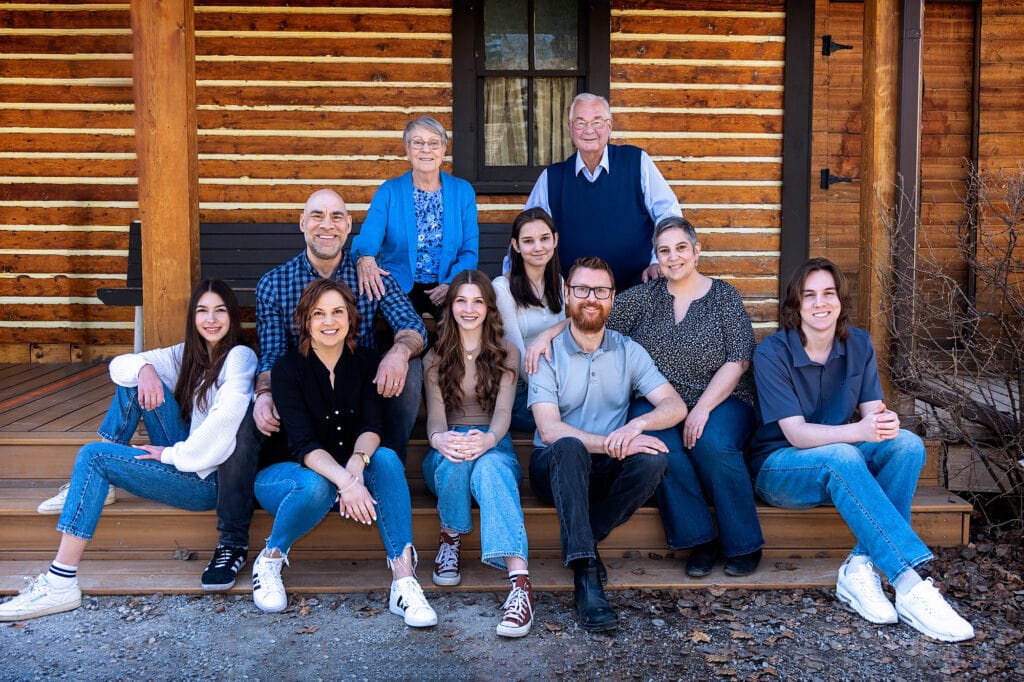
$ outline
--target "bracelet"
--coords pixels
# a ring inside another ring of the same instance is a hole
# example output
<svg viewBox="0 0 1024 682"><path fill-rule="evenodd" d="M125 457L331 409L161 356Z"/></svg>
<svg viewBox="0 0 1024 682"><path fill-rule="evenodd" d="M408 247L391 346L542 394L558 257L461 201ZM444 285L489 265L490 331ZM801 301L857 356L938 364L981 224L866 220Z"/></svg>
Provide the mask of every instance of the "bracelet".
<svg viewBox="0 0 1024 682"><path fill-rule="evenodd" d="M260 395L271 393L272 389L269 387L262 387L255 390L254 398L258 398Z"/></svg>
<svg viewBox="0 0 1024 682"><path fill-rule="evenodd" d="M431 433L430 433L428 437L428 445L431 445L432 448L432 440L434 436L440 434L441 432L436 431Z"/></svg>
<svg viewBox="0 0 1024 682"><path fill-rule="evenodd" d="M339 500L344 492L353 486L357 481L356 476L352 476L349 482L341 488L338 489L338 494Z"/></svg>

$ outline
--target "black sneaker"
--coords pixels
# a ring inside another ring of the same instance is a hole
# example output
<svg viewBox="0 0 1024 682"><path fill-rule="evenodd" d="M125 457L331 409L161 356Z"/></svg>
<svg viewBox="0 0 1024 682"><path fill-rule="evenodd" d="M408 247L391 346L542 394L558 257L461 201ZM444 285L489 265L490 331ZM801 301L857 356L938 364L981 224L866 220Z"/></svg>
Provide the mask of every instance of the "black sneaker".
<svg viewBox="0 0 1024 682"><path fill-rule="evenodd" d="M218 591L227 590L234 586L238 571L245 565L247 558L247 548L223 545L218 545L210 561L202 575L201 582L203 591Z"/></svg>

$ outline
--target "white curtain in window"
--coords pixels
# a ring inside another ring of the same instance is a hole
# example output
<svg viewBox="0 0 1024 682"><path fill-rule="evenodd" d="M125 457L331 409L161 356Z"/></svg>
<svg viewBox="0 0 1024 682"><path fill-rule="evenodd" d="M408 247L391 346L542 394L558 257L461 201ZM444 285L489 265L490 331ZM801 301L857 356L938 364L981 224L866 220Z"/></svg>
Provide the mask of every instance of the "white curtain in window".
<svg viewBox="0 0 1024 682"><path fill-rule="evenodd" d="M527 162L527 98L526 79L513 77L509 78L484 78L484 131L485 165L490 166L525 166Z"/></svg>
<svg viewBox="0 0 1024 682"><path fill-rule="evenodd" d="M534 164L540 166L545 166L564 159L571 153L572 144L567 125L568 108L576 94L575 89L576 82L574 78L536 78L534 82L536 100Z"/></svg>

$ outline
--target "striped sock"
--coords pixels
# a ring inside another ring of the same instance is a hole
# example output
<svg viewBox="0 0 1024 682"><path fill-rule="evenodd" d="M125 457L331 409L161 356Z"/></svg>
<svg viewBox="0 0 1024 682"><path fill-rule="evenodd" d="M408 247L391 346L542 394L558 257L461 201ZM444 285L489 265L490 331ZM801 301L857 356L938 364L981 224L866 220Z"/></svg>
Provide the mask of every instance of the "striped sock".
<svg viewBox="0 0 1024 682"><path fill-rule="evenodd" d="M77 583L77 566L68 566L53 560L50 566L47 576L47 580L55 589L66 589Z"/></svg>
<svg viewBox="0 0 1024 682"><path fill-rule="evenodd" d="M517 577L521 575L529 577L529 571L526 569L517 570L509 571L508 575L510 582L514 585Z"/></svg>

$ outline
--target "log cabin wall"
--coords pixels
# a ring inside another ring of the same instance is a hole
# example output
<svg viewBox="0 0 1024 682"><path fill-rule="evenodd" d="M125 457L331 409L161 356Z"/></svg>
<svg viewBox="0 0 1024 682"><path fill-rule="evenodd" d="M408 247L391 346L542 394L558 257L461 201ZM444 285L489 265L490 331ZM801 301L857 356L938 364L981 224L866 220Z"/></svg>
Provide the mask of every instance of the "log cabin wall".
<svg viewBox="0 0 1024 682"><path fill-rule="evenodd" d="M310 190L329 185L343 194L358 221L380 182L407 170L400 134L408 118L426 113L451 126L451 4L446 0L414 0L329 2L237 4L198 0L195 21L201 221L295 221ZM132 311L100 305L94 289L124 281L128 223L137 216L131 71L131 37L128 4L83 1L69 4L0 4L0 272L0 361L68 361L125 351L132 339ZM784 2L613 1L611 7L611 92L616 142L634 143L650 151L700 233L704 246L703 271L730 279L744 296L760 337L776 327L781 196ZM973 4L928 3L925 19L925 216L956 212L948 198L963 176L959 159L970 153L970 64ZM828 33L856 48L824 58L815 50L814 166L852 177L858 176L861 5L818 1L816 36ZM1011 28L1020 25L1020 3L984 2L979 162L1016 168L1024 122L1020 119L1021 44ZM838 184L827 193L812 190L812 253L837 259L848 272L855 273L857 190ZM525 201L525 195L479 195L478 206L483 224L509 223Z"/></svg>

